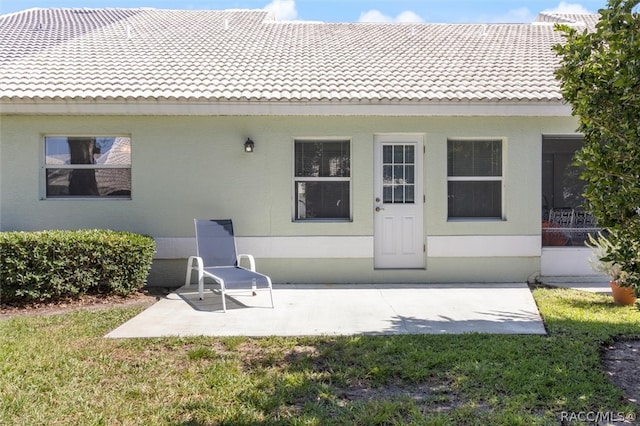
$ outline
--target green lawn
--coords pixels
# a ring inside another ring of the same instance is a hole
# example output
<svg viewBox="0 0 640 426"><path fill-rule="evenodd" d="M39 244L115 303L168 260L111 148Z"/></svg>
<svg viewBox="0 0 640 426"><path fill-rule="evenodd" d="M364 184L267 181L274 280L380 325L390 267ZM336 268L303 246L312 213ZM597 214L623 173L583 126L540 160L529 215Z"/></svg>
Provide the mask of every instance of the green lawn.
<svg viewBox="0 0 640 426"><path fill-rule="evenodd" d="M538 289L533 292L550 335L546 336L446 335L277 338L177 338L109 340L101 336L138 313L139 308L123 308L97 312L83 311L62 315L17 318L0 322L0 425L113 425L312 424L527 425L556 425L572 412L638 413L638 407L626 402L621 391L609 383L600 364L602 344L616 339L640 337L640 312L634 308L614 307L609 297L559 289Z"/></svg>

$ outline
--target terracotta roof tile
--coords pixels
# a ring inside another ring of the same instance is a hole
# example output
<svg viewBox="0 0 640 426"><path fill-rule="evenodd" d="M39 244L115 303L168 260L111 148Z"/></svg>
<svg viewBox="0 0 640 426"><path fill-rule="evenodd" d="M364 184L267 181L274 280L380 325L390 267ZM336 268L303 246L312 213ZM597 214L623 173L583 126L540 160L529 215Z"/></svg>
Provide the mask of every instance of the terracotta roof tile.
<svg viewBox="0 0 640 426"><path fill-rule="evenodd" d="M423 102L438 100L480 101L485 100L525 100L560 101L561 97L553 72L558 62L550 46L563 40L550 24L502 24L480 25L450 24L275 23L264 11L207 11L132 9L32 9L0 17L0 96L4 101L53 98L164 100L171 99L215 101L289 101L372 102L381 101ZM554 22L553 17L543 16L539 22Z"/></svg>

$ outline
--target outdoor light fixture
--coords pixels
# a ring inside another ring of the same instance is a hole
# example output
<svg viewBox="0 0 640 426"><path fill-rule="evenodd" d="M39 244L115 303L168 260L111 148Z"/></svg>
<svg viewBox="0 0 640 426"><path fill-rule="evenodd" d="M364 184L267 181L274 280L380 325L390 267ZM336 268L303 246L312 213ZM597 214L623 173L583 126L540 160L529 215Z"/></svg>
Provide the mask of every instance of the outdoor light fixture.
<svg viewBox="0 0 640 426"><path fill-rule="evenodd" d="M244 150L249 153L254 151L254 142L249 138L248 137L246 141L244 144Z"/></svg>

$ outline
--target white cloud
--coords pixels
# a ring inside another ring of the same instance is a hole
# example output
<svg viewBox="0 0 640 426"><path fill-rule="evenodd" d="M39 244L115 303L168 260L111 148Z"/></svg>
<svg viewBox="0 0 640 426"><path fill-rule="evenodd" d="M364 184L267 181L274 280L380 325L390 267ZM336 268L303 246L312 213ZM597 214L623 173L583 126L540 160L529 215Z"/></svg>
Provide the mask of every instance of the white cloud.
<svg viewBox="0 0 640 426"><path fill-rule="evenodd" d="M510 10L503 14L499 15L493 15L483 14L474 16L469 22L484 23L530 23L535 19L535 15L526 7L519 8Z"/></svg>
<svg viewBox="0 0 640 426"><path fill-rule="evenodd" d="M359 18L359 22L365 22L384 23L388 22L409 23L414 23L425 22L419 15L414 12L410 11L406 11L402 12L395 17L389 16L384 14L378 10L374 9L361 13Z"/></svg>
<svg viewBox="0 0 640 426"><path fill-rule="evenodd" d="M380 11L374 9L360 14L359 22L392 22L392 18L381 13Z"/></svg>
<svg viewBox="0 0 640 426"><path fill-rule="evenodd" d="M265 10L272 13L277 21L289 21L296 20L298 16L295 4L295 0L271 0L273 1L263 8Z"/></svg>
<svg viewBox="0 0 640 426"><path fill-rule="evenodd" d="M417 23L424 22L424 20L417 14L411 11L404 11L399 14L395 19L396 22L409 23Z"/></svg>
<svg viewBox="0 0 640 426"><path fill-rule="evenodd" d="M562 0L557 7L551 9L547 9L542 12L548 13L565 14L587 14L591 12L580 4L573 3L569 3Z"/></svg>

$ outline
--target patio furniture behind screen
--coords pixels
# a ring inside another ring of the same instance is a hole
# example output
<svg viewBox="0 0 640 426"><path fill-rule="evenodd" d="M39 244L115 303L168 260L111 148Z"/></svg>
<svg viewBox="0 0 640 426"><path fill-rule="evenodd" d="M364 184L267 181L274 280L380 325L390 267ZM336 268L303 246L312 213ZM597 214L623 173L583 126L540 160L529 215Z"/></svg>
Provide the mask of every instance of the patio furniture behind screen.
<svg viewBox="0 0 640 426"><path fill-rule="evenodd" d="M189 256L185 284L190 286L192 270L198 271L198 286L200 299L204 299L204 281L205 277L213 279L220 285L222 299L223 311L226 312L225 294L230 290L249 290L255 295L257 290L266 290L270 291L271 307L274 308L271 280L268 276L255 272L255 261L252 255L244 254L237 254L233 227L231 219L219 220L209 220L195 219L197 256ZM249 269L240 266L240 261L243 257L249 261Z"/></svg>
<svg viewBox="0 0 640 426"><path fill-rule="evenodd" d="M559 226L559 228L571 228L573 223L574 211L572 208L561 208L557 209L551 209L549 216L549 222Z"/></svg>
<svg viewBox="0 0 640 426"><path fill-rule="evenodd" d="M595 237L600 230L595 219L592 214L582 211L576 210L574 213L573 227L576 228L572 237L575 245L584 245L590 234Z"/></svg>
<svg viewBox="0 0 640 426"><path fill-rule="evenodd" d="M595 219L591 214L582 210L577 210L570 208L560 208L558 209L551 209L549 213L548 221L543 221L542 226L542 242L543 246L584 246L589 235L596 235L600 230Z"/></svg>

